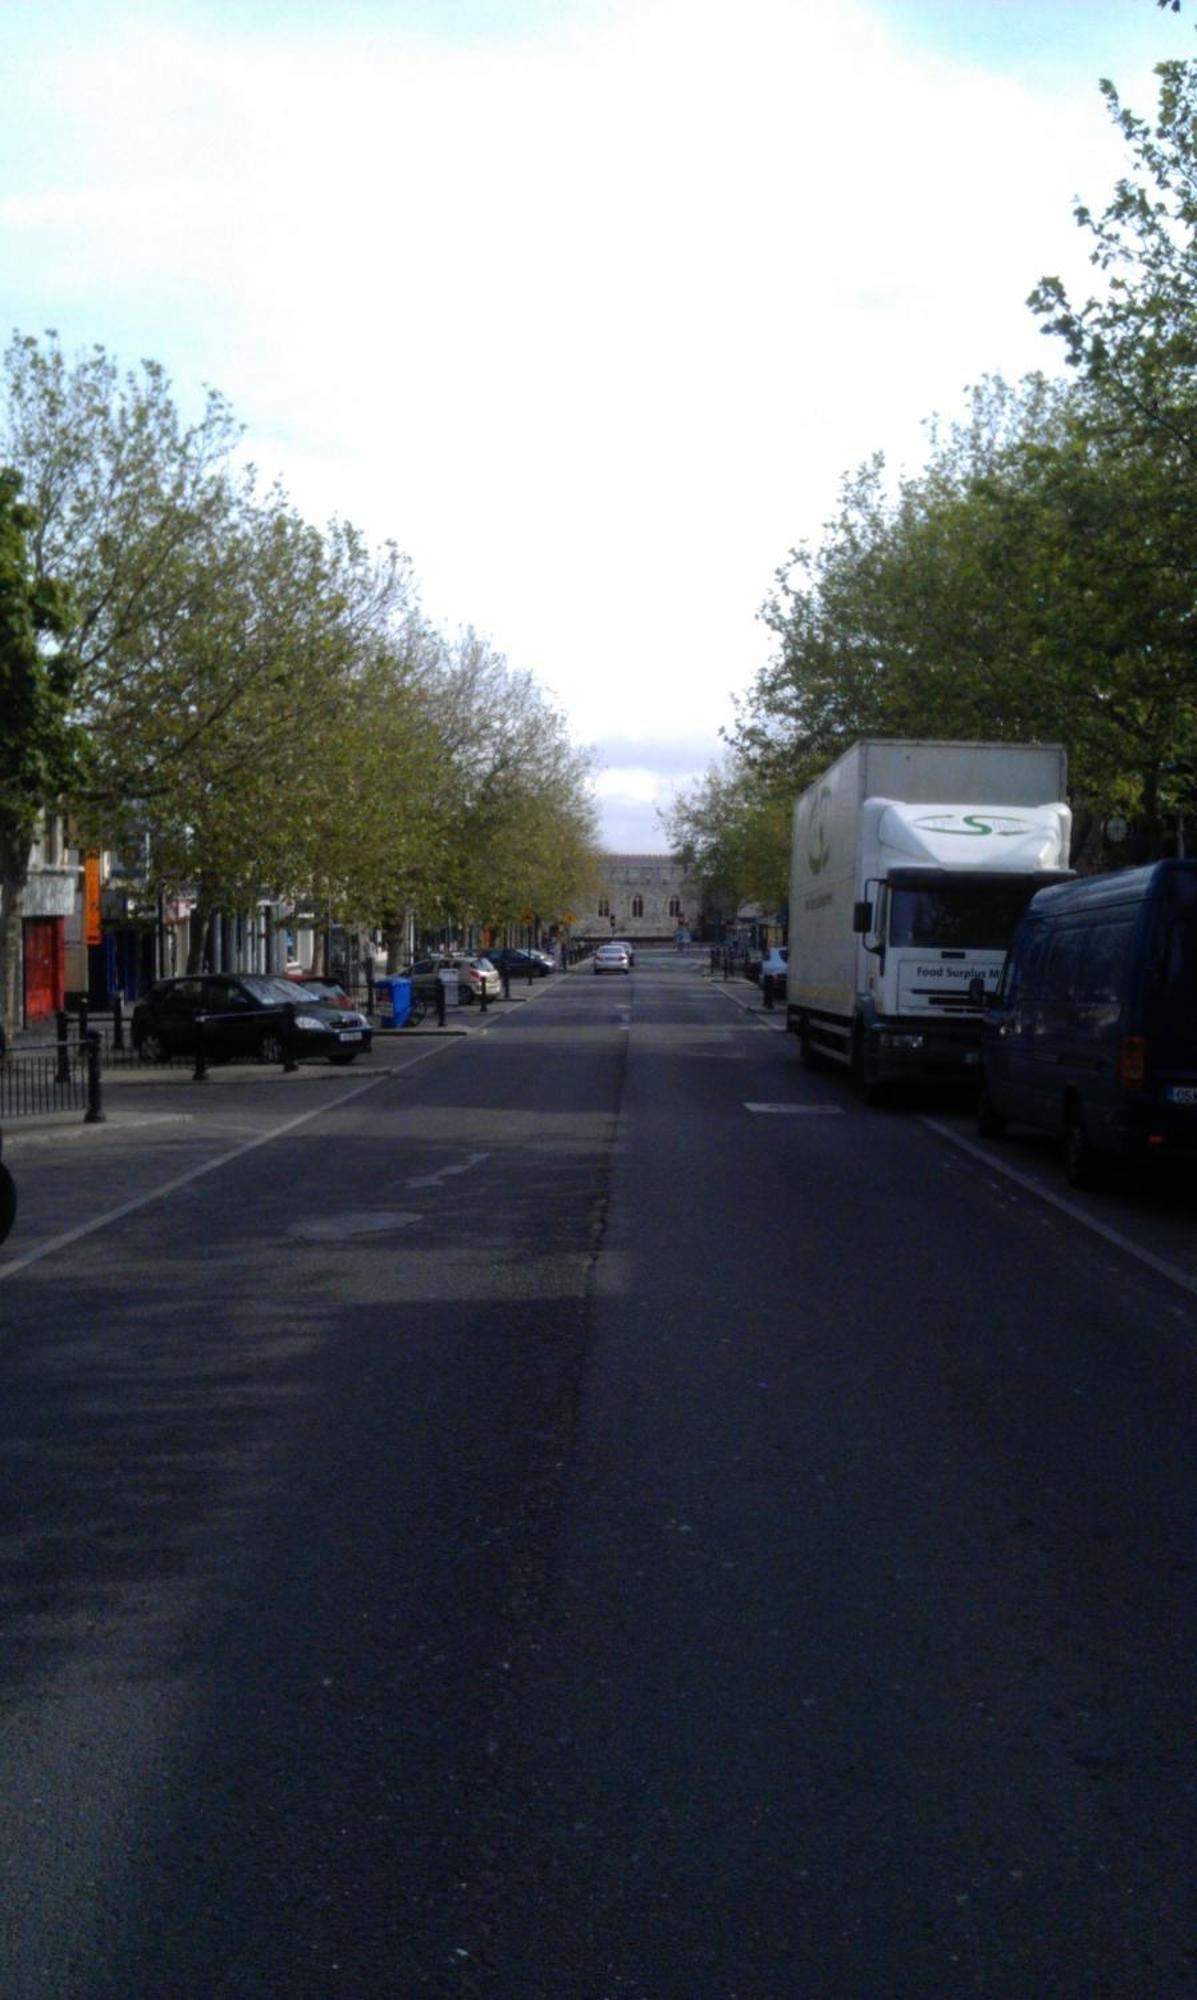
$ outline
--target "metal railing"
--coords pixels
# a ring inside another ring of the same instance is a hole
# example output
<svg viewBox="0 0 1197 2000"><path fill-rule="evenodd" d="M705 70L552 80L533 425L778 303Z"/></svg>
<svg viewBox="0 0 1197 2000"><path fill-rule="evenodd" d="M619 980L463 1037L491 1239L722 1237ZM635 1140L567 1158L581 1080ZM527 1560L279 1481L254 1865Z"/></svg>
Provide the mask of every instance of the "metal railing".
<svg viewBox="0 0 1197 2000"><path fill-rule="evenodd" d="M93 1033L72 1038L60 1028L58 1036L54 1042L27 1043L8 1049L0 1063L0 1122L80 1109L87 1123L103 1122L100 1037Z"/></svg>

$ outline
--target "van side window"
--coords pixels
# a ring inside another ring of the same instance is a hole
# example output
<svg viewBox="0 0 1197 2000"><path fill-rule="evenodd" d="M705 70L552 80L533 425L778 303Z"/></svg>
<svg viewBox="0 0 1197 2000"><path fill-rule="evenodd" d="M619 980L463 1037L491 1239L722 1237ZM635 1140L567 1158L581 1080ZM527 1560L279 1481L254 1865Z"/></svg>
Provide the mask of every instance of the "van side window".
<svg viewBox="0 0 1197 2000"><path fill-rule="evenodd" d="M1007 998L1024 1004L1038 997L1051 933L1040 926L1033 934L1025 952L1014 956L1010 964L1010 978L1007 984Z"/></svg>
<svg viewBox="0 0 1197 2000"><path fill-rule="evenodd" d="M1133 924L1128 921L1097 924L1087 935L1084 950L1078 962L1073 991L1075 999L1088 1005L1117 1008L1121 1001L1125 969Z"/></svg>
<svg viewBox="0 0 1197 2000"><path fill-rule="evenodd" d="M1083 941L1083 932L1075 928L1060 928L1052 937L1042 981L1042 998L1049 1003L1060 1003L1068 1000L1072 992Z"/></svg>

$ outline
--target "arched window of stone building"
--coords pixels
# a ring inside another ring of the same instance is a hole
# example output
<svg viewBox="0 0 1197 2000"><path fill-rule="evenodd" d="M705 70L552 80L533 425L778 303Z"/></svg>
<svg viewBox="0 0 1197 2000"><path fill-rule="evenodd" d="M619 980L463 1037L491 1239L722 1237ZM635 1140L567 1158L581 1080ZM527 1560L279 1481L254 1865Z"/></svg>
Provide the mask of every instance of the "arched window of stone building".
<svg viewBox="0 0 1197 2000"><path fill-rule="evenodd" d="M632 901L632 916L636 918L643 918L644 910L644 901L642 895L635 895Z"/></svg>
<svg viewBox="0 0 1197 2000"><path fill-rule="evenodd" d="M669 902L669 916L676 918L680 918L681 914L681 904L680 899L676 896L672 896Z"/></svg>
<svg viewBox="0 0 1197 2000"><path fill-rule="evenodd" d="M599 898L597 909L598 916L606 917L610 917L610 902L609 898L604 896Z"/></svg>

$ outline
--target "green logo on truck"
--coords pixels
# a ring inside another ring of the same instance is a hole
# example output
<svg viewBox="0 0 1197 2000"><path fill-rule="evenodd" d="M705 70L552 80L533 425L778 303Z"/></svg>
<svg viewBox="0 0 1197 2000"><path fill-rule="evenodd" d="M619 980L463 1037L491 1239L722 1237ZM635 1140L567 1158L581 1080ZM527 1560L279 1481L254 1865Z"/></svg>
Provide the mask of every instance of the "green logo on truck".
<svg viewBox="0 0 1197 2000"><path fill-rule="evenodd" d="M827 839L825 820L827 803L832 796L830 787L822 786L812 807L808 833L807 859L810 871L817 875L825 869L830 859L830 849Z"/></svg>
<svg viewBox="0 0 1197 2000"><path fill-rule="evenodd" d="M930 814L917 819L914 823L919 829L967 837L995 836L1002 837L1014 837L1037 830L1034 822L1008 815L967 813L963 814Z"/></svg>

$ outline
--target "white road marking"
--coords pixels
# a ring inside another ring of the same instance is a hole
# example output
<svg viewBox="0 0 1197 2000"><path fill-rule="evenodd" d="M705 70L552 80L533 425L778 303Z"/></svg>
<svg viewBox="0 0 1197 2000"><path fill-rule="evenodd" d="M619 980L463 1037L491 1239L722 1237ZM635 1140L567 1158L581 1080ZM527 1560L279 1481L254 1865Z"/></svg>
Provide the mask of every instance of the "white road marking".
<svg viewBox="0 0 1197 2000"><path fill-rule="evenodd" d="M446 1166L435 1174L408 1178L404 1185L414 1189L439 1187L446 1178L463 1174L468 1172L491 1157L489 1153L484 1152L470 1155L464 1162Z"/></svg>
<svg viewBox="0 0 1197 2000"><path fill-rule="evenodd" d="M1106 1224L1069 1199L1056 1193L988 1151L981 1145L930 1117L923 1117L920 1122L930 1130L992 1170L1022 1187L1038 1199L1055 1208L1124 1253L1197 1297L1197 1279Z"/></svg>
<svg viewBox="0 0 1197 2000"><path fill-rule="evenodd" d="M392 1078L393 1072L384 1072L373 1076L334 1099L326 1101L284 1123L120 1206L32 1248L24 1254L0 1264L0 1282L33 1264L57 1253L212 1173L257 1149L300 1128L320 1116L353 1100ZM431 1050L415 1057L409 1069L432 1054Z"/></svg>
<svg viewBox="0 0 1197 2000"><path fill-rule="evenodd" d="M745 1109L751 1113L771 1115L820 1115L837 1116L844 1115L843 1107L837 1104L821 1103L799 1103L791 1102L777 1103L753 1102L745 1101Z"/></svg>

